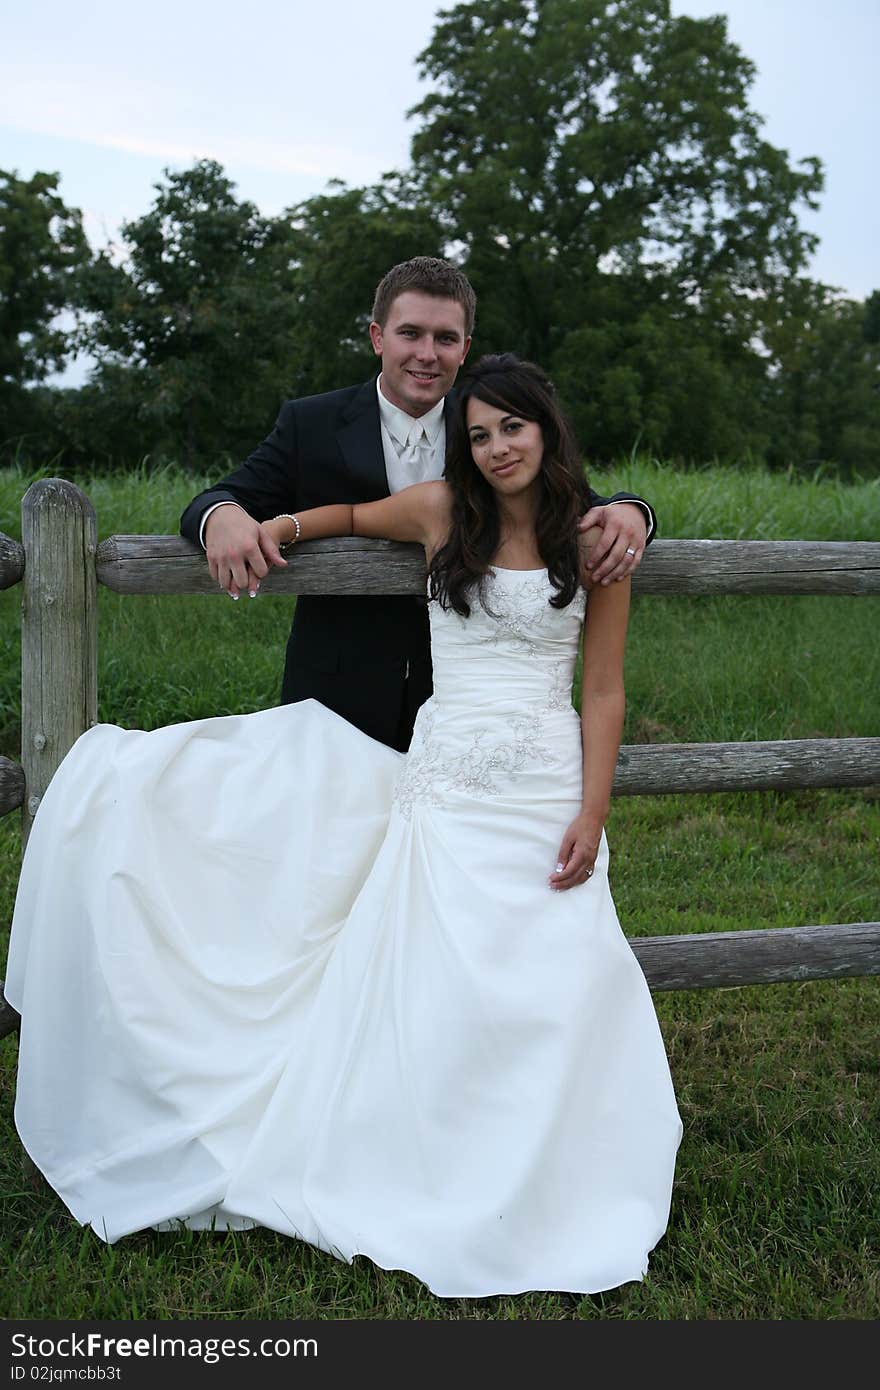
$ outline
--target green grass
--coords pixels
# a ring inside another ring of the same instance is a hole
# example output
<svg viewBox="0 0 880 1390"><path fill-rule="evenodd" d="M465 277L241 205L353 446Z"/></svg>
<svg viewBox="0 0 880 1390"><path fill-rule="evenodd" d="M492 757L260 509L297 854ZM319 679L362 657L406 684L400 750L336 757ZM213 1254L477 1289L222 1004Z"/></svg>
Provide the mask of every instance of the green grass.
<svg viewBox="0 0 880 1390"><path fill-rule="evenodd" d="M880 1207L880 980L864 979L655 995L685 1126L668 1232L652 1257L647 1281L578 1302L552 1294L474 1301L437 1300L410 1276L379 1271L362 1259L350 1267L271 1233L137 1235L109 1248L75 1226L54 1194L24 1176L12 1123L16 1041L0 1043L0 1182L4 1212L0 1233L0 1312L8 1318L181 1318L185 1317L475 1319L872 1319L880 1316ZM628 935L664 934L863 920L880 917L880 794L871 790L619 799L609 822L615 902ZM877 735L880 709L876 601L832 598L644 599L635 604L628 655L628 741ZM100 717L144 727L205 714L251 709L275 702L291 606L283 600L233 604L221 599L131 599L100 594ZM715 468L679 474L639 459L624 465L607 484L644 493L657 505L663 535L870 539L880 536L880 488ZM200 481L166 470L86 485L98 512L99 533L175 530L177 516ZM0 594L0 753L18 754L17 594ZM19 848L17 815L0 820L0 923L11 916ZM25 476L0 472L0 528L13 535Z"/></svg>
<svg viewBox="0 0 880 1390"><path fill-rule="evenodd" d="M813 476L771 471L759 466L738 468L713 464L690 470L674 469L643 455L634 455L610 472L590 472L591 484L602 494L625 491L649 498L658 516L658 536L667 538L863 540L876 540L880 534L880 477L844 484L820 468Z"/></svg>

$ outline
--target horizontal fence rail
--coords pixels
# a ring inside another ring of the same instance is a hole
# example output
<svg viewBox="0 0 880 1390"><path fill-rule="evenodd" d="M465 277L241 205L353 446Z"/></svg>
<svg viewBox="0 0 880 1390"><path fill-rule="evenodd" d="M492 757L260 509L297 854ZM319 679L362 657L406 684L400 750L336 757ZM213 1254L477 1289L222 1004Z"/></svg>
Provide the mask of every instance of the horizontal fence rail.
<svg viewBox="0 0 880 1390"><path fill-rule="evenodd" d="M859 738L675 744L621 745L613 787L614 795L622 795L850 787L880 786L880 738Z"/></svg>
<svg viewBox="0 0 880 1390"><path fill-rule="evenodd" d="M633 592L672 594L752 594L798 595L819 594L859 595L880 594L880 542L867 542L659 540L650 545L633 580Z"/></svg>
<svg viewBox="0 0 880 1390"><path fill-rule="evenodd" d="M627 938L652 990L660 992L682 989L729 987L855 977L880 974L880 922L860 923L663 936ZM0 1038L13 1031L19 1026L19 1015L0 993Z"/></svg>
<svg viewBox="0 0 880 1390"><path fill-rule="evenodd" d="M25 775L23 767L19 764L5 757L0 757L0 815L5 814L23 805L25 794Z"/></svg>
<svg viewBox="0 0 880 1390"><path fill-rule="evenodd" d="M880 974L880 921L837 925L777 928L686 935L627 938L652 989L660 991L780 983Z"/></svg>
<svg viewBox="0 0 880 1390"><path fill-rule="evenodd" d="M880 542L745 541L659 540L650 545L632 582L635 594L694 595L724 594L853 595L880 594ZM315 594L363 595L389 593L425 593L424 551L418 545L350 537L302 543L289 553L287 569L273 568L261 586L265 592L308 595ZM217 594L219 589L208 573L203 552L182 538L167 536L115 535L98 545L96 564L98 582L115 591L130 594Z"/></svg>
<svg viewBox="0 0 880 1390"><path fill-rule="evenodd" d="M856 787L880 786L880 737L870 738L791 740L756 742L636 745L620 745L612 792L617 796ZM0 816L23 805L25 790L24 768L11 760L0 756Z"/></svg>
<svg viewBox="0 0 880 1390"><path fill-rule="evenodd" d="M203 551L178 536L116 534L97 546L95 513L87 497L65 479L42 479L30 488L22 502L23 544L0 533L0 590L22 581L22 763L0 757L0 815L21 806L24 841L46 786L70 745L96 719L97 640L95 618L97 584L126 595L222 595L207 570ZM635 593L666 595L880 595L880 542L660 540L651 545L632 581ZM629 938L650 986L656 990L722 987L880 974L880 922ZM614 782L615 795L880 786L880 737L724 743L625 745L620 748ZM286 569L272 569L261 587L267 595L425 593L425 563L421 546L346 537L303 543L290 552ZM0 982L0 1037L18 1027L18 1014L4 999Z"/></svg>
<svg viewBox="0 0 880 1390"><path fill-rule="evenodd" d="M25 561L25 553L23 545L0 531L0 590L10 587L21 580L24 573Z"/></svg>

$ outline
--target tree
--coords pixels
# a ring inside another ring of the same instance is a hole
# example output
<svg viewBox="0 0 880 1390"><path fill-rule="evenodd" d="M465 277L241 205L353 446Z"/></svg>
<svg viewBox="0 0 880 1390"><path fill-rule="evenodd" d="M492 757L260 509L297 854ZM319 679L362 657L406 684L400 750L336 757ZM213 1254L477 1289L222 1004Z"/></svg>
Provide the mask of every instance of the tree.
<svg viewBox="0 0 880 1390"><path fill-rule="evenodd" d="M121 228L126 250L122 262L103 252L88 278L87 304L93 315L83 342L100 360L92 382L76 399L63 402L64 428L75 453L116 452L127 437L126 455L160 454L208 463L217 453L239 458L266 431L284 397L320 391L357 381L375 368L367 331L375 286L392 262L443 247L436 219L416 205L402 176L390 175L376 188L351 189L334 180L326 193L297 204L277 219L263 218L251 204L237 201L233 186L217 163L203 161L181 174L166 173L149 214Z"/></svg>
<svg viewBox="0 0 880 1390"><path fill-rule="evenodd" d="M782 315L768 339L772 352L772 380L779 426L770 450L771 461L810 468L826 462L853 474L880 475L880 292L875 291L864 303L846 299L829 287L802 280L797 287L799 302Z"/></svg>
<svg viewBox="0 0 880 1390"><path fill-rule="evenodd" d="M733 362L747 370L764 302L803 266L815 240L798 225L799 205L813 206L822 184L819 162L810 158L797 170L761 136L761 121L747 103L755 68L728 39L725 19L671 18L668 0L473 0L444 12L419 63L436 88L413 110L422 122L411 147L423 199L437 209L450 241L457 241L480 298L477 347L513 346L558 372L575 372L577 344L586 327L612 334L628 323L634 331L645 312L670 331L671 344L687 343L696 332L716 383ZM641 390L621 392L630 402L596 443L602 453L629 446L659 408ZM718 440L706 438L699 454L716 452Z"/></svg>
<svg viewBox="0 0 880 1390"><path fill-rule="evenodd" d="M92 385L113 393L125 420L104 421L112 438L128 433L134 455L159 452L189 461L219 454L234 456L253 443L254 429L265 428L278 404L291 347L295 303L285 224L262 217L252 204L236 200L233 185L217 163L205 160L178 174L167 171L148 214L121 227L125 253L121 263L108 251L98 257L87 279L86 303L92 315L83 335L83 345L99 359Z"/></svg>
<svg viewBox="0 0 880 1390"><path fill-rule="evenodd" d="M0 421L3 439L32 424L33 404L25 388L42 381L49 373L62 367L73 348L71 334L58 324L58 317L64 310L77 307L79 275L88 258L89 251L79 210L68 208L57 192L59 174L38 172L29 179L20 179L16 172L0 172Z"/></svg>
<svg viewBox="0 0 880 1390"><path fill-rule="evenodd" d="M376 369L368 334L373 299L378 282L392 265L417 255L443 255L444 235L435 214L419 202L410 180L399 174L388 174L381 185L353 190L340 181L331 181L329 192L307 200L288 210L289 236L297 304L295 341L291 361L291 374L297 394L308 394L355 383Z"/></svg>

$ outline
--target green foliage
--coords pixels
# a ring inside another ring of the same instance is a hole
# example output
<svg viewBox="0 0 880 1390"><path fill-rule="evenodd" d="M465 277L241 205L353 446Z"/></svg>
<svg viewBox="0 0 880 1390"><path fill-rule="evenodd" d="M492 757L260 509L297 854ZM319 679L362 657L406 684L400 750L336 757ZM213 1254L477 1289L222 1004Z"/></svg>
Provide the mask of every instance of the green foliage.
<svg viewBox="0 0 880 1390"><path fill-rule="evenodd" d="M295 335L288 372L298 394L313 394L364 380L377 369L368 334L373 298L379 281L391 266L416 255L442 255L444 240L438 222L427 206L419 204L406 178L390 174L380 186L353 190L334 180L327 193L307 200L288 211L297 305Z"/></svg>
<svg viewBox="0 0 880 1390"><path fill-rule="evenodd" d="M754 419L754 385L764 372L751 344L761 327L761 309L802 266L815 240L797 224L798 205L814 206L822 181L818 160L797 169L761 136L761 121L747 103L755 68L727 38L725 19L671 18L668 3L638 0L619 5L599 0L475 0L444 12L420 62L435 88L414 111L422 123L412 147L425 199L439 210L450 238L464 246L464 264L481 298L477 346L515 346L556 373L593 452L606 459L638 438L663 453L686 457L729 456L745 425L752 448L764 443L767 422Z"/></svg>
<svg viewBox="0 0 880 1390"><path fill-rule="evenodd" d="M531 309L546 307L548 295L563 313L524 317L521 329L526 349L545 358L559 336L583 320L578 298L610 258L612 270L655 268L686 294L700 292L718 276L735 292L762 290L801 267L814 239L797 227L796 204L813 204L822 182L817 160L798 173L760 134L761 122L746 101L755 68L727 38L725 19L670 18L669 3L633 0L622 6L602 0L472 0L442 14L431 43L420 56L423 71L438 87L414 111L423 121L412 147L419 174L448 218L448 231L466 242L469 263L520 276L532 288Z"/></svg>
<svg viewBox="0 0 880 1390"><path fill-rule="evenodd" d="M96 256L85 282L85 305L90 314L81 341L100 363L82 402L81 418L70 421L73 445L78 451L115 452L120 429L131 450L173 454L185 462L237 452L252 445L256 421L267 427L279 402L291 355L294 301L285 225L262 217L251 203L237 201L233 185L215 162L204 160L182 173L167 173L146 216L123 225L124 259L120 262L108 251ZM104 448L94 449L95 428L103 442Z"/></svg>
<svg viewBox="0 0 880 1390"><path fill-rule="evenodd" d="M771 458L797 457L808 467L821 460L832 460L844 470L880 474L880 295L877 291L864 304L845 299L824 286L801 282L797 287L799 302L767 338L776 355L773 387L780 430L769 451Z"/></svg>
<svg viewBox="0 0 880 1390"><path fill-rule="evenodd" d="M30 179L20 179L15 172L0 171L0 445L37 427L40 417L39 403L24 390L63 365L72 349L70 335L58 323L57 316L78 302L77 278L89 255L79 210L67 208L57 192L59 174L37 173Z"/></svg>
<svg viewBox="0 0 880 1390"><path fill-rule="evenodd" d="M673 460L741 459L746 451L763 456L772 432L766 401L765 365L754 353L732 340L692 307L677 308L652 294L646 284L625 284L601 287L602 311L568 334L550 362L554 380L571 413L587 458L604 463L630 447L633 441Z"/></svg>

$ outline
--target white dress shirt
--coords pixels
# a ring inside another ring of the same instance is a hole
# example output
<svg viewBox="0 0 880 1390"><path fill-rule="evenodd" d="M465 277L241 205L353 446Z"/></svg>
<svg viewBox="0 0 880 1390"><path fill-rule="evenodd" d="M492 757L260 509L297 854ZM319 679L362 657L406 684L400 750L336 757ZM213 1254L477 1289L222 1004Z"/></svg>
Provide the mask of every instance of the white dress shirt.
<svg viewBox="0 0 880 1390"><path fill-rule="evenodd" d="M428 412L417 419L409 415L386 398L381 389L382 378L381 373L376 382L384 457L389 491L393 494L414 483L442 479L445 461L446 437L444 414L445 397Z"/></svg>

